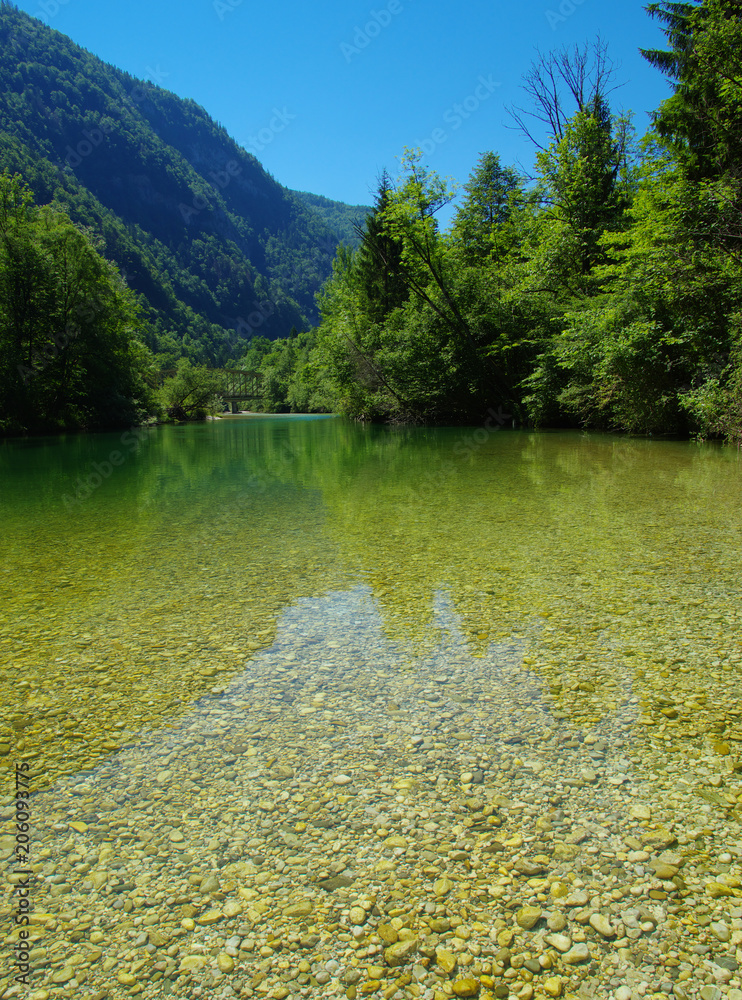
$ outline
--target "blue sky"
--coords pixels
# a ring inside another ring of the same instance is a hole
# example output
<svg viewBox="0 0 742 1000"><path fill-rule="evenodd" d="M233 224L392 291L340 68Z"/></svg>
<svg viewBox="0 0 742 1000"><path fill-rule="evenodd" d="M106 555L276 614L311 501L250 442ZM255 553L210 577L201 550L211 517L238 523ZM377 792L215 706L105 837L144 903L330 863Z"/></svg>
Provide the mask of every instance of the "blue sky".
<svg viewBox="0 0 742 1000"><path fill-rule="evenodd" d="M650 112L670 93L665 79L639 56L638 47L664 46L664 36L637 0L514 0L489 2L452 0L323 0L319 3L283 0L270 4L247 0L72 0L22 0L18 5L104 60L200 103L284 185L355 204L371 202L377 175L384 166L396 177L403 146L426 146L429 167L464 184L482 151L493 150L506 162L531 168L534 148L509 126L506 105L521 101L520 84L538 49L544 52L602 36L619 66L617 80L626 84L613 94L614 106L633 111L638 134L646 132Z"/></svg>

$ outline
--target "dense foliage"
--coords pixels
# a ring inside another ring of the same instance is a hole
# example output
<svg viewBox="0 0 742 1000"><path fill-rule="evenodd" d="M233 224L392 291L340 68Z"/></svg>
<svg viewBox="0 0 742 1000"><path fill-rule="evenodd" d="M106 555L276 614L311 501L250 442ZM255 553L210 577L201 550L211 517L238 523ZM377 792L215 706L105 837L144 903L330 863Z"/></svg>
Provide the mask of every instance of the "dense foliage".
<svg viewBox="0 0 742 1000"><path fill-rule="evenodd" d="M366 210L290 191L282 187L198 105L108 65L4 0L0 4L0 169L23 176L39 204L52 204L100 237L103 255L117 266L139 302L146 341L168 368L180 357L219 366L240 353L242 343L256 333L270 338L287 335L293 324L305 326L316 320L315 294L329 274L337 245Z"/></svg>
<svg viewBox="0 0 742 1000"><path fill-rule="evenodd" d="M424 166L420 152L407 151L397 184L382 176L374 209L363 230L363 244L355 253L342 247L320 301L322 320L306 355L289 354L285 345L266 346L257 362L266 371L282 371L281 407L310 401L371 419L478 421L501 409L523 422L648 433L690 433L742 437L742 3L738 0L697 0L693 3L655 2L647 10L664 25L670 48L643 54L674 82L674 95L660 107L649 135L637 145L628 118L610 111L610 68L603 43L541 57L525 80L536 110L515 115L532 138L531 118L549 132L536 153L535 183L528 183L491 152L483 155L467 184L451 229L442 233L434 216L455 194L443 180Z"/></svg>
<svg viewBox="0 0 742 1000"><path fill-rule="evenodd" d="M49 207L38 209L19 178L0 174L0 431L46 430L134 425L156 406L150 386L155 370L152 354L136 335L139 324L135 300L115 269L98 253L90 234L72 224L65 214Z"/></svg>

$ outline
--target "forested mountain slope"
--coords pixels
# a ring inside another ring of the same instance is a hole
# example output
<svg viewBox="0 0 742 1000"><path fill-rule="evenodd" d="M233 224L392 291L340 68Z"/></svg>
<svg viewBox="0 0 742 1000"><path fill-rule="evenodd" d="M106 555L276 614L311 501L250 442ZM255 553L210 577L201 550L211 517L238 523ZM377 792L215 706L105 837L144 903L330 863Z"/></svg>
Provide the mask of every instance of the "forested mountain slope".
<svg viewBox="0 0 742 1000"><path fill-rule="evenodd" d="M329 274L340 235L326 220L329 207L347 236L349 215L357 210L322 198L314 208L309 197L286 190L196 104L110 66L73 43L70 39L4 2L0 7L0 168L20 173L33 190L37 204L53 203L103 238L101 253L117 265L140 300L149 329L145 336L154 350L221 364L237 353L240 342L257 332L271 338L287 334L292 326L305 327L316 320L315 294Z"/></svg>

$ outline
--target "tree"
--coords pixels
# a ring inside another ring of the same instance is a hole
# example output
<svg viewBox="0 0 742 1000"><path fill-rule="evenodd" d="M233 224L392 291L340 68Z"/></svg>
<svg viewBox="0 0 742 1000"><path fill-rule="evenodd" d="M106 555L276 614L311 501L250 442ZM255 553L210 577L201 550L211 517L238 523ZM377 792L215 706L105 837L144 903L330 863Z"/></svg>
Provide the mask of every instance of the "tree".
<svg viewBox="0 0 742 1000"><path fill-rule="evenodd" d="M669 51L641 49L643 56L674 81L675 92L654 115L656 132L673 151L692 180L715 179L730 171L739 176L742 151L742 2L738 0L697 0L693 3L671 3L664 0L646 7L650 15L665 24L665 33L671 45Z"/></svg>
<svg viewBox="0 0 742 1000"><path fill-rule="evenodd" d="M518 129L541 151L550 143L562 141L567 125L577 112L585 112L595 108L598 101L607 102L608 95L616 88L613 83L618 67L610 60L606 43L598 36L592 44L586 42L582 47L575 45L571 50L567 47L544 54L537 51L537 57L524 77L523 89L530 100L530 108L512 107L508 111ZM546 139L541 138L545 128Z"/></svg>
<svg viewBox="0 0 742 1000"><path fill-rule="evenodd" d="M214 413L219 407L219 376L204 365L193 365L187 358L182 358L177 362L176 373L165 380L159 394L160 402L164 410L171 419L182 421L205 418L208 413Z"/></svg>
<svg viewBox="0 0 742 1000"><path fill-rule="evenodd" d="M452 228L452 237L454 244L460 247L468 263L475 263L504 255L512 243L512 229L506 234L506 228L511 218L514 206L521 196L520 177L513 168L502 166L498 155L492 152L485 152L480 158L476 168L464 188L465 196L463 203L457 209Z"/></svg>
<svg viewBox="0 0 742 1000"><path fill-rule="evenodd" d="M384 221L393 190L391 178L385 169L379 178L373 211L367 218L364 225L356 225L356 232L360 240L360 246L355 259L358 278L365 300L365 309L372 322L382 322L394 309L403 305L409 299L409 289L402 275L402 246L400 241L391 237L386 230Z"/></svg>
<svg viewBox="0 0 742 1000"><path fill-rule="evenodd" d="M152 396L147 384L152 368L151 355L137 336L138 318L135 300L123 284L116 270L101 256L89 233L73 225L65 214L49 206L38 209L20 176L0 175L0 428L18 430L127 425L137 421L152 407Z"/></svg>
<svg viewBox="0 0 742 1000"><path fill-rule="evenodd" d="M538 170L544 182L546 201L557 219L566 225L576 245L579 273L588 275L598 262L605 259L605 251L600 242L603 233L617 227L628 204L630 187L627 176L626 152L629 123L624 119L612 119L604 99L596 95L592 106L578 111L572 119L564 125L562 138L537 155Z"/></svg>

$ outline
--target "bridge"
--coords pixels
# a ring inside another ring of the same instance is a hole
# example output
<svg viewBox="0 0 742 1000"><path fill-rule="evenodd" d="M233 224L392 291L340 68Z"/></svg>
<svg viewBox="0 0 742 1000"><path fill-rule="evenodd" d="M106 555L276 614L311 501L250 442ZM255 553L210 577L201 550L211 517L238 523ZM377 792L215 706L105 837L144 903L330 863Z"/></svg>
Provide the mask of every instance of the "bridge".
<svg viewBox="0 0 742 1000"><path fill-rule="evenodd" d="M262 398L263 393L262 388L262 375L258 371L223 369L210 369L210 374L214 375L218 384L216 395L231 405L232 413L239 413L238 403ZM177 368L163 369L156 378L150 383L153 388L161 386L166 379L174 377L177 373Z"/></svg>
<svg viewBox="0 0 742 1000"><path fill-rule="evenodd" d="M239 403L262 398L262 375L256 371L221 369L215 369L214 374L219 376L221 383L219 394L225 402L231 404L232 414L239 412Z"/></svg>

